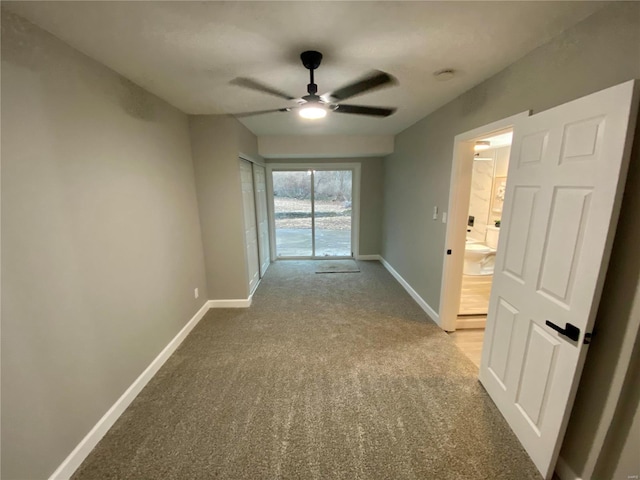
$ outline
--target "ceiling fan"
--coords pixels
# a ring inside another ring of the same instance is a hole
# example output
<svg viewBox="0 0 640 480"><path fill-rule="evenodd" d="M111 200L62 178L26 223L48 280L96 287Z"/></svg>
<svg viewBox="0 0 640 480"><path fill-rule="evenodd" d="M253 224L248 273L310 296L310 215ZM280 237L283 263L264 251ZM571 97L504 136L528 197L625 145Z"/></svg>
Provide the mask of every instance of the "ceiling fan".
<svg viewBox="0 0 640 480"><path fill-rule="evenodd" d="M236 78L231 83L235 85L273 95L291 101L296 101L298 105L275 109L241 113L234 115L242 117L277 112L289 112L296 109L301 117L309 119L316 119L325 117L328 112L364 115L378 117L387 117L395 112L396 108L379 107L343 104L339 102L374 89L392 85L397 83L396 79L387 73L380 71L375 71L362 79L331 92L321 95L317 95L318 88L314 81L314 70L318 68L323 57L321 53L316 51L304 51L300 56L303 64L310 72L310 82L307 86L308 95L296 98L281 91L249 78Z"/></svg>

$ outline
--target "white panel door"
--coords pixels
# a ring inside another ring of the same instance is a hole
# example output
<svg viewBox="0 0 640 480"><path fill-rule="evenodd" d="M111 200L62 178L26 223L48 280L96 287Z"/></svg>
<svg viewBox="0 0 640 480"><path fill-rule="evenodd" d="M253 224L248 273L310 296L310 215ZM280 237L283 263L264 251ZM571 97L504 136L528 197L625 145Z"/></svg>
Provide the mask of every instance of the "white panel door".
<svg viewBox="0 0 640 480"><path fill-rule="evenodd" d="M256 218L252 166L250 162L240 159L240 167L242 191L245 232L245 239L247 255L247 268L249 283L249 292L252 293L258 284L259 278L259 263L257 238Z"/></svg>
<svg viewBox="0 0 640 480"><path fill-rule="evenodd" d="M545 478L551 478L574 398L586 353L585 332L591 332L598 304L615 229L628 161L637 103L633 97L634 82L628 82L526 118L515 125L504 209L480 371L480 380ZM564 329L569 323L575 327L575 332Z"/></svg>
<svg viewBox="0 0 640 480"><path fill-rule="evenodd" d="M260 277L264 276L267 269L270 264L270 256L269 233L267 207L266 177L265 168L259 165L254 164L253 168L255 192L256 214L258 235L258 244L260 267Z"/></svg>

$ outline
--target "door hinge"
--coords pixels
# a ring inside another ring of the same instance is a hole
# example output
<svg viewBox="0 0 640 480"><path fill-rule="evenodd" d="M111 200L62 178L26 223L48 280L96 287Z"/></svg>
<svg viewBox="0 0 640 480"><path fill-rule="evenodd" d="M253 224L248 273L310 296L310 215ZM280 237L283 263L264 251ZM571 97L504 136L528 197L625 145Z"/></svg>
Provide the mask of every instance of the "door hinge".
<svg viewBox="0 0 640 480"><path fill-rule="evenodd" d="M590 344L595 334L595 332L586 332L584 337L583 344L587 344L586 345Z"/></svg>
<svg viewBox="0 0 640 480"><path fill-rule="evenodd" d="M451 255L452 254L452 250L451 249L447 249L446 253L447 255Z"/></svg>

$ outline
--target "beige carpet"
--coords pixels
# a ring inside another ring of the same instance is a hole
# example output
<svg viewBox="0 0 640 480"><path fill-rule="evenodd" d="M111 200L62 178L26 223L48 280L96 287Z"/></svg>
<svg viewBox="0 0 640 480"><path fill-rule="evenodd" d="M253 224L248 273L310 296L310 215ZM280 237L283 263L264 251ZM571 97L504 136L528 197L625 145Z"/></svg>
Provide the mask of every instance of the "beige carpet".
<svg viewBox="0 0 640 480"><path fill-rule="evenodd" d="M476 379L477 369L421 310L378 262L359 262L361 275L316 275L313 261L282 261L273 263L255 294L252 308L211 310L112 428L77 471L74 479L423 479L460 479L517 480L542 478Z"/></svg>

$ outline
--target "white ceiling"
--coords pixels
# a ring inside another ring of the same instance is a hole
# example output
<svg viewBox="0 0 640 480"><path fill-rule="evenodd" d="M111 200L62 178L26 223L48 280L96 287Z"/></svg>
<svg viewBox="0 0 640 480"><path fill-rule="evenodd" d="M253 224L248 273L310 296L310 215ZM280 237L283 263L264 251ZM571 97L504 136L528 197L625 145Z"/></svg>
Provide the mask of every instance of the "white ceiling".
<svg viewBox="0 0 640 480"><path fill-rule="evenodd" d="M386 71L399 79L399 85L350 99L346 103L380 106L397 106L399 111L387 118L372 118L334 113L319 121L305 121L293 113L273 113L240 120L257 135L336 134L363 135L396 134L602 7L604 2L579 1L445 2L331 2L317 1L295 2L192 2L188 1L68 2L47 1L43 2L1 2L5 6L189 114L234 113L282 107L291 103L272 96L240 88L229 83L235 77L250 77L298 97L307 93L308 73L299 60L299 53L310 48L321 51L325 58L315 74L320 93L331 91L362 76L373 69ZM452 67L457 73L452 80L445 82L434 80L433 71Z"/></svg>

